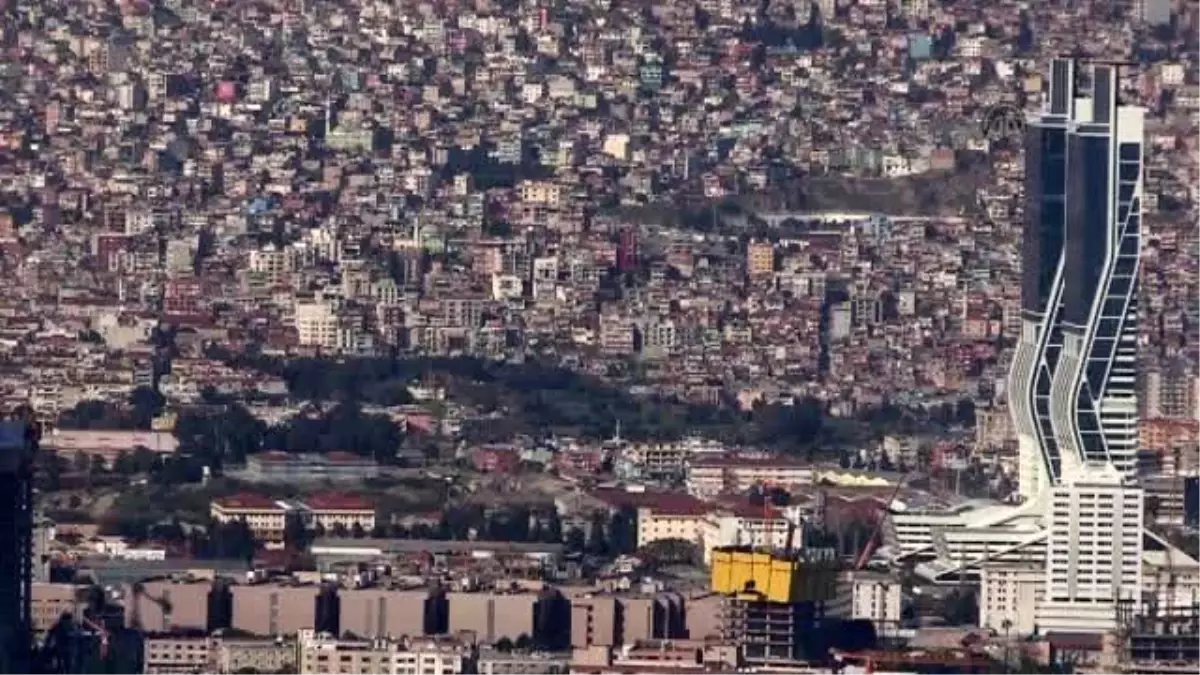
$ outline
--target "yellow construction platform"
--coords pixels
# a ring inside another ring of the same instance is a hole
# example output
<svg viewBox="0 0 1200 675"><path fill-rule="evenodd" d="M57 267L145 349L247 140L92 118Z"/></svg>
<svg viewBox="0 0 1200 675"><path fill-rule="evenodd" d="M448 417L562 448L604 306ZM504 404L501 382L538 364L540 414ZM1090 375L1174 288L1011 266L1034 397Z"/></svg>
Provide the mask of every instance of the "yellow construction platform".
<svg viewBox="0 0 1200 675"><path fill-rule="evenodd" d="M827 600L834 596L836 582L836 570L834 566L823 561L818 562L786 559L769 553L742 549L719 549L714 550L712 557L711 586L713 591L725 595L768 602L787 603Z"/></svg>

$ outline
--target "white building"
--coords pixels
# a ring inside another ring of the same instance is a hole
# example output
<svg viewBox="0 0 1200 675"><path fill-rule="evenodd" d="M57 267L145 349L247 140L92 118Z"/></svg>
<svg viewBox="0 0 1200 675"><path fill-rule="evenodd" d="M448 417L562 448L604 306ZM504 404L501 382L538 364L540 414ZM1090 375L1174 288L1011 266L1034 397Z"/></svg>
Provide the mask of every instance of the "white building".
<svg viewBox="0 0 1200 675"><path fill-rule="evenodd" d="M896 631L899 625L902 609L902 584L896 579L886 575L866 572L854 572L849 575L848 583L850 587L851 606L850 604L851 619L872 621L879 636L886 636Z"/></svg>
<svg viewBox="0 0 1200 675"><path fill-rule="evenodd" d="M454 640L430 638L418 638L402 640L347 640L305 629L298 634L298 673L305 674L338 672L347 674L374 673L389 675L456 675L464 672L469 648Z"/></svg>
<svg viewBox="0 0 1200 675"><path fill-rule="evenodd" d="M1121 473L1112 465L1089 465L1063 477L1063 483L1052 488L1048 524L1046 567L1047 588L1045 600L1038 611L1038 624L1044 630L1103 632L1115 628L1118 600L1132 600L1135 609L1141 607L1143 534L1144 524L1143 490L1127 485Z"/></svg>
<svg viewBox="0 0 1200 675"><path fill-rule="evenodd" d="M1032 634L1037 627L1036 612L1043 599L1045 570L1043 565L1034 563L1010 565L984 565L980 573L980 588L978 602L980 627L1015 636Z"/></svg>
<svg viewBox="0 0 1200 675"><path fill-rule="evenodd" d="M339 335L340 321L337 314L329 303L323 302L298 302L295 306L295 324L298 334L299 344L307 346L317 346L325 349L336 350L339 345Z"/></svg>
<svg viewBox="0 0 1200 675"><path fill-rule="evenodd" d="M813 481L813 469L809 463L783 457L740 455L736 456L699 456L688 462L686 483L689 494L702 499L708 499L726 493L744 494L756 486L773 486L783 488L791 488L811 485Z"/></svg>

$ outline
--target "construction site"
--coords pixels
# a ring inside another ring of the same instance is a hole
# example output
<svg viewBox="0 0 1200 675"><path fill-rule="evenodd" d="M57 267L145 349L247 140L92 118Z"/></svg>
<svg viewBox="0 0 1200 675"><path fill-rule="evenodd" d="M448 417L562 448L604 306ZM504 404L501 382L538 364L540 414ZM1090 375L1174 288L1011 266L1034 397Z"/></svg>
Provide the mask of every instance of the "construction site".
<svg viewBox="0 0 1200 675"><path fill-rule="evenodd" d="M834 600L844 572L861 573L869 561L880 532L881 520L848 571L842 567L835 550L808 545L799 550L793 548L794 526L787 531L786 544L781 550L765 545L726 546L712 551L712 591L725 598L721 610L721 637L738 646L740 661L748 667L786 669L819 664L831 666L836 673L880 673L892 670L907 673L984 673L996 664L986 657L966 650L880 650L873 622L848 620L827 615L826 610Z"/></svg>
<svg viewBox="0 0 1200 675"><path fill-rule="evenodd" d="M1195 673L1200 662L1200 607L1192 605L1188 607L1151 608L1146 612L1125 619L1118 634L1118 663L1123 673Z"/></svg>

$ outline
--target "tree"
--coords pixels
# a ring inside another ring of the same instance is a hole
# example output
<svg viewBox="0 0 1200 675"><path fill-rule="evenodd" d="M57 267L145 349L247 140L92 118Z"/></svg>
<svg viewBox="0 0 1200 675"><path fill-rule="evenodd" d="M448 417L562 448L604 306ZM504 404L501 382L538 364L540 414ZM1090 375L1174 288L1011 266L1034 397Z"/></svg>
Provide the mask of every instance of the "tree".
<svg viewBox="0 0 1200 675"><path fill-rule="evenodd" d="M150 387L138 386L131 394L129 400L133 425L137 428L144 429L149 429L154 418L161 414L165 406L165 398L156 390Z"/></svg>
<svg viewBox="0 0 1200 675"><path fill-rule="evenodd" d="M112 466L113 472L124 476L128 476L136 473L136 466L133 457L128 451L122 450L115 459Z"/></svg>
<svg viewBox="0 0 1200 675"><path fill-rule="evenodd" d="M940 606L940 613L949 625L972 625L978 620L978 606L975 593L969 589L956 589L945 596Z"/></svg>
<svg viewBox="0 0 1200 675"><path fill-rule="evenodd" d="M1157 518L1161 509L1161 499L1156 495L1147 495L1145 498L1145 514L1148 520L1155 521Z"/></svg>
<svg viewBox="0 0 1200 675"><path fill-rule="evenodd" d="M84 452L77 452L74 457L73 462L73 468L76 473L88 473L92 466L91 456Z"/></svg>
<svg viewBox="0 0 1200 675"><path fill-rule="evenodd" d="M642 547L638 552L639 557L644 557L660 565L681 565L694 564L701 559L700 552L695 544L683 539L672 538L653 541Z"/></svg>
<svg viewBox="0 0 1200 675"><path fill-rule="evenodd" d="M295 512L289 512L285 517L284 529L283 536L285 545L290 548L297 551L306 551L310 541L309 532L300 514Z"/></svg>
<svg viewBox="0 0 1200 675"><path fill-rule="evenodd" d="M562 521L556 511L551 513L546 524L542 541L549 543L563 543L563 537Z"/></svg>
<svg viewBox="0 0 1200 675"><path fill-rule="evenodd" d="M360 523L354 522L350 530L350 534L353 538L357 539L361 539L366 537L366 532Z"/></svg>
<svg viewBox="0 0 1200 675"><path fill-rule="evenodd" d="M496 641L494 648L498 651L507 653L513 651L514 645L511 639L505 636Z"/></svg>
<svg viewBox="0 0 1200 675"><path fill-rule="evenodd" d="M613 514L610 520L609 531L609 536L611 553L618 555L631 553L636 549L637 541L637 511L631 506L625 505Z"/></svg>
<svg viewBox="0 0 1200 675"><path fill-rule="evenodd" d="M340 538L344 538L348 535L348 531L345 525L340 522L334 524L332 531L332 536Z"/></svg>
<svg viewBox="0 0 1200 675"><path fill-rule="evenodd" d="M52 450L45 455L44 462L47 490L51 492L57 491L61 489L61 478L66 466L66 460L59 455L56 451Z"/></svg>
<svg viewBox="0 0 1200 675"><path fill-rule="evenodd" d="M513 644L515 650L520 651L529 651L533 646L533 642L530 636L526 633L521 633L516 639Z"/></svg>
<svg viewBox="0 0 1200 675"><path fill-rule="evenodd" d="M587 549L590 554L601 556L609 554L609 545L606 537L604 520L602 515L598 514L592 520L587 540Z"/></svg>
<svg viewBox="0 0 1200 675"><path fill-rule="evenodd" d="M963 398L958 401L955 411L955 417L957 422L962 425L968 427L972 427L976 424L975 409L975 403L969 398Z"/></svg>
<svg viewBox="0 0 1200 675"><path fill-rule="evenodd" d="M134 447L132 457L134 468L136 473L149 473L160 465L160 459L158 455L148 448L139 445Z"/></svg>
<svg viewBox="0 0 1200 675"><path fill-rule="evenodd" d="M574 526L566 532L565 547L566 551L574 553L582 552L586 546L586 536L581 528Z"/></svg>

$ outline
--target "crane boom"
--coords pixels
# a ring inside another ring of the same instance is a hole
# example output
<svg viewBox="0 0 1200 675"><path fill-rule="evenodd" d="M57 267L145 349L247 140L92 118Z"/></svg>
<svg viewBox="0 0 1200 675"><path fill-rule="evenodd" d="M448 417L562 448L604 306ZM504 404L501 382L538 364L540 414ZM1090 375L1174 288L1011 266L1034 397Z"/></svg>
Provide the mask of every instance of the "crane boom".
<svg viewBox="0 0 1200 675"><path fill-rule="evenodd" d="M874 551L874 541L879 535L884 520L892 505L896 499L900 490L909 474L905 472L897 481L896 485L884 507L883 512L877 518L871 535L864 544L859 555L856 559L853 570L857 571L862 569L870 558Z"/></svg>

